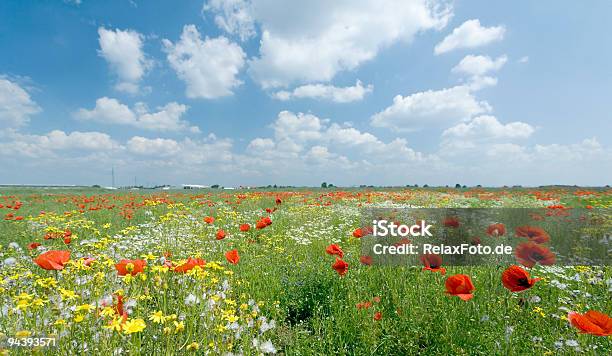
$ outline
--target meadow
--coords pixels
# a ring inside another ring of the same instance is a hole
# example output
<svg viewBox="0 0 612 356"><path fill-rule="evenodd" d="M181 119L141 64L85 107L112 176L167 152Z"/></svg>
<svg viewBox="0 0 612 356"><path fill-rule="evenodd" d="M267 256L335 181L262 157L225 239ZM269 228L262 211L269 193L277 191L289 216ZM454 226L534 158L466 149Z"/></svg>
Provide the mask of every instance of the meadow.
<svg viewBox="0 0 612 356"><path fill-rule="evenodd" d="M509 265L456 266L451 265L381 266L362 259L363 208L543 208L556 212L579 207L597 212L609 239L612 189L541 188L537 189L454 189L450 188L245 190L141 191L10 189L0 190L0 354L66 354L85 353L111 355L136 354L202 354L373 355L576 354L611 355L612 268L604 265L588 266L536 265L519 269L531 275L514 286L501 280ZM53 337L56 346L10 345L8 340ZM482 230L482 238L499 233L514 239L518 231ZM459 275L470 280L457 286L448 281ZM603 313L592 320L590 310Z"/></svg>

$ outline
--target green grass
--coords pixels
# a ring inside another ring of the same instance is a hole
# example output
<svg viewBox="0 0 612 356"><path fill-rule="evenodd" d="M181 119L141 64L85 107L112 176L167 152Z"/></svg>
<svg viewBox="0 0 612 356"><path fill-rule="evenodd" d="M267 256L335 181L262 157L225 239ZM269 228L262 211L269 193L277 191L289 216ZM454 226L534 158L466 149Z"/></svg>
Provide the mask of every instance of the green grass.
<svg viewBox="0 0 612 356"><path fill-rule="evenodd" d="M392 202L430 207L531 207L561 202L567 205L610 207L610 191L600 190L594 196L578 197L570 190L550 189L555 200L549 202L535 199L532 190L490 190L496 199L473 196L474 191L437 189L351 190L338 194L330 190L297 190L292 193L280 191L112 192L97 190L10 190L0 192L0 205L17 199L24 204L15 214L25 217L22 221L0 220L0 262L15 257L15 264L1 266L0 331L6 339L21 331L57 337L58 349L40 349L36 352L70 354L86 350L91 353L172 354L194 352L258 354L252 340L271 341L277 351L288 355L327 355L508 354L512 355L574 353L611 354L611 338L579 334L564 318L568 311L599 310L610 315L612 270L608 267L533 268L531 275L544 279L524 293L511 293L501 285L500 275L506 266L448 266L446 276L407 266L366 266L359 264L360 241L350 236L361 220L359 204ZM131 335L106 328L114 317L99 315L105 308L99 301L121 290L127 299L135 301L128 319L143 319L147 328ZM27 250L27 243L40 241L45 249L71 249L73 261L86 256L98 259L90 268L69 265L62 271L44 271L30 261L41 252ZM167 251L175 263L194 255L219 264L210 264L202 271L187 275L153 270ZM470 275L476 288L474 298L466 302L443 293L445 277L458 273ZM128 281L118 276L113 264L121 258L137 259L150 254L147 270ZM252 223L265 214L264 208L274 208L277 195L284 201L272 215L273 224L265 229L243 233L238 230L239 223ZM350 271L342 278L330 267L335 258L325 254L326 245L337 242L343 249ZM74 237L68 246L60 239L43 240L45 232L69 229ZM236 247L242 257L237 265L226 263L224 253ZM148 318L155 311L177 316L157 325ZM376 298L381 298L368 309L358 309L355 304ZM16 307L22 292L31 296L23 310ZM215 241L215 232L221 227L229 234L225 240ZM96 306L91 312L78 312L72 308L86 304ZM79 295L76 299L62 297L61 288ZM230 325L231 315L236 316L240 335ZM204 215L217 218L213 226L203 223ZM10 349L10 353L29 353L32 348ZM191 295L200 300L196 305L184 302ZM131 210L133 217L127 220L119 213ZM274 328L260 332L273 319ZM47 280L55 280L56 286L43 286ZM32 304L38 298L44 301L40 308ZM380 312L383 318L374 321L374 313ZM2 217L10 210L1 208Z"/></svg>

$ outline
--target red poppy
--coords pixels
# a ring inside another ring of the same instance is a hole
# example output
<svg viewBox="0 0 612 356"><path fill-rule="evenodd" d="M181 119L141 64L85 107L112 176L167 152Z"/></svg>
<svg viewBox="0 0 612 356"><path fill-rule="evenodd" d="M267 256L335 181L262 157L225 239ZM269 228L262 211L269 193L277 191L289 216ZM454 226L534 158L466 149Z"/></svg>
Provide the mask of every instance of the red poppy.
<svg viewBox="0 0 612 356"><path fill-rule="evenodd" d="M358 228L353 231L352 236L356 238L360 238L364 236L364 231L360 228Z"/></svg>
<svg viewBox="0 0 612 356"><path fill-rule="evenodd" d="M270 217L266 217L259 219L256 223L256 228L258 229L262 229L272 224Z"/></svg>
<svg viewBox="0 0 612 356"><path fill-rule="evenodd" d="M237 250L236 249L232 249L234 250L229 251L225 254L226 260L230 263L235 265L239 263L240 257Z"/></svg>
<svg viewBox="0 0 612 356"><path fill-rule="evenodd" d="M117 314L120 315L124 315L123 302L123 296L121 295L116 295L117 299L117 302L113 309L114 309Z"/></svg>
<svg viewBox="0 0 612 356"><path fill-rule="evenodd" d="M183 273L187 272L191 270L197 266L202 267L206 264L206 261L200 258L193 258L189 257L186 262L174 268L174 271L179 273Z"/></svg>
<svg viewBox="0 0 612 356"><path fill-rule="evenodd" d="M477 246L481 244L481 239L478 237L474 237L470 242L472 245Z"/></svg>
<svg viewBox="0 0 612 356"><path fill-rule="evenodd" d="M456 296L465 301L469 300L473 298L473 292L475 288L469 276L462 274L459 274L448 277L445 283L446 293L452 295Z"/></svg>
<svg viewBox="0 0 612 356"><path fill-rule="evenodd" d="M378 321L382 319L382 313L380 312L376 312L374 315L373 319L376 321Z"/></svg>
<svg viewBox="0 0 612 356"><path fill-rule="evenodd" d="M371 265L373 263L373 259L372 256L367 256L363 255L365 256L360 256L360 262L365 265Z"/></svg>
<svg viewBox="0 0 612 356"><path fill-rule="evenodd" d="M533 226L520 226L516 228L515 233L516 237L526 237L531 241L537 243L544 243L550 241L550 236L542 228Z"/></svg>
<svg viewBox="0 0 612 356"><path fill-rule="evenodd" d="M64 242L65 244L69 244L71 243L71 239L70 237L66 237L65 239L64 237Z"/></svg>
<svg viewBox="0 0 612 356"><path fill-rule="evenodd" d="M424 266L423 270L428 270L434 272L438 272L442 274L443 276L446 272L446 268L441 267L442 263L442 257L436 254L425 254L420 256L420 259Z"/></svg>
<svg viewBox="0 0 612 356"><path fill-rule="evenodd" d="M37 265L46 270L61 270L64 268L64 264L70 260L70 251L64 250L51 250L43 253L34 259L34 261Z"/></svg>
<svg viewBox="0 0 612 356"><path fill-rule="evenodd" d="M373 304L369 301L366 301L358 303L356 305L357 310L358 309L369 309L372 305Z"/></svg>
<svg viewBox="0 0 612 356"><path fill-rule="evenodd" d="M446 227L454 228L458 228L460 225L459 219L457 217L451 216L453 217L448 217L443 220L443 225Z"/></svg>
<svg viewBox="0 0 612 356"><path fill-rule="evenodd" d="M217 240L221 240L225 238L226 236L226 234L224 230L223 229L219 229L216 234L216 238Z"/></svg>
<svg viewBox="0 0 612 356"><path fill-rule="evenodd" d="M213 224L215 220L215 218L211 216L207 216L204 218L204 222L206 222L208 224Z"/></svg>
<svg viewBox="0 0 612 356"><path fill-rule="evenodd" d="M405 237L398 241L399 242L392 244L397 247L404 245L409 245L413 242L411 240Z"/></svg>
<svg viewBox="0 0 612 356"><path fill-rule="evenodd" d="M32 250L37 248L42 245L40 244L42 243L37 242L33 242L27 245L28 249Z"/></svg>
<svg viewBox="0 0 612 356"><path fill-rule="evenodd" d="M347 273L348 269L348 263L339 258L336 258L336 261L332 264L332 268L341 276L343 276Z"/></svg>
<svg viewBox="0 0 612 356"><path fill-rule="evenodd" d="M508 289L512 292L520 292L528 289L532 287L540 278L531 279L529 273L519 266L515 265L512 265L505 270L502 274L502 283L504 287Z"/></svg>
<svg viewBox="0 0 612 356"><path fill-rule="evenodd" d="M582 333L590 334L598 336L612 336L612 318L605 314L594 310L590 310L584 314L573 312L568 313L568 318L571 324Z"/></svg>
<svg viewBox="0 0 612 356"><path fill-rule="evenodd" d="M337 255L341 258L342 258L344 254L342 250L339 245L335 244L330 244L326 249L326 253L330 255Z"/></svg>
<svg viewBox="0 0 612 356"><path fill-rule="evenodd" d="M240 231L243 232L248 232L250 229L250 225L247 223L243 224L242 223L239 227Z"/></svg>
<svg viewBox="0 0 612 356"><path fill-rule="evenodd" d="M281 199L277 197L275 200L275 202L278 206L279 205L283 202L282 201Z"/></svg>
<svg viewBox="0 0 612 356"><path fill-rule="evenodd" d="M147 261L141 259L131 260L124 259L115 265L115 267L119 276L124 276L128 274L133 276L144 271L144 267L147 265Z"/></svg>
<svg viewBox="0 0 612 356"><path fill-rule="evenodd" d="M372 298L373 302L378 303L380 303L381 299L379 296L376 296Z"/></svg>
<svg viewBox="0 0 612 356"><path fill-rule="evenodd" d="M554 253L552 252L545 246L529 241L518 245L515 250L515 255L518 262L524 266L529 268L533 267L536 263L540 263L542 265L551 265L555 263L556 258Z"/></svg>
<svg viewBox="0 0 612 356"><path fill-rule="evenodd" d="M505 235L506 231L505 225L501 223L495 223L497 224L492 224L487 227L486 233L490 236L501 236Z"/></svg>

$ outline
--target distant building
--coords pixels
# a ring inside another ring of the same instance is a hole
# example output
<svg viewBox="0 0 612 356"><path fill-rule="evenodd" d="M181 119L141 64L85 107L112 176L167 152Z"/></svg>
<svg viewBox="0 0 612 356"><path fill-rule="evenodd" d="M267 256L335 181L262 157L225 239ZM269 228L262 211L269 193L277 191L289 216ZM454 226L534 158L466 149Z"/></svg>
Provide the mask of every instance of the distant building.
<svg viewBox="0 0 612 356"><path fill-rule="evenodd" d="M184 184L182 185L183 189L206 189L211 187L205 185L189 184Z"/></svg>

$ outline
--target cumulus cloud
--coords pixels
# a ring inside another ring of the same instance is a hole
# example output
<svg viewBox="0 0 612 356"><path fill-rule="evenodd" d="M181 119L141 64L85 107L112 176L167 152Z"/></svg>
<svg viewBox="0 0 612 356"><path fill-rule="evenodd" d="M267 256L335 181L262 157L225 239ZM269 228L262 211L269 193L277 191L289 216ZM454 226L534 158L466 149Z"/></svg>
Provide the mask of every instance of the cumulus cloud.
<svg viewBox="0 0 612 356"><path fill-rule="evenodd" d="M99 53L108 63L119 79L115 87L117 90L133 94L137 93L140 89L139 82L153 63L146 58L143 49L144 36L137 32L132 30L107 29L101 26L98 30L100 48Z"/></svg>
<svg viewBox="0 0 612 356"><path fill-rule="evenodd" d="M126 105L113 98L103 97L96 100L96 104L94 108L90 110L81 108L74 113L74 117L80 120L111 124L130 125L142 129L157 131L188 131L196 133L200 131L197 126L189 126L188 122L182 119L183 114L189 109L186 105L171 102L163 106L157 108L157 112L150 112L146 105L138 102L133 110Z"/></svg>
<svg viewBox="0 0 612 356"><path fill-rule="evenodd" d="M497 78L487 74L500 70L507 61L507 56L503 55L493 60L490 56L474 55L466 55L452 70L453 73L468 77L467 84L473 91L476 91L488 87L497 85Z"/></svg>
<svg viewBox="0 0 612 356"><path fill-rule="evenodd" d="M511 122L506 124L500 123L496 117L487 115L483 115L473 118L471 121L458 124L445 130L442 134L441 147L444 154L451 155L460 155L466 150L477 150L483 152L499 151L514 147L509 141L529 138L535 132L535 128L528 124L523 122Z"/></svg>
<svg viewBox="0 0 612 356"><path fill-rule="evenodd" d="M501 124L495 116L484 115L473 118L470 122L465 123L461 123L448 129L443 132L442 137L449 137L465 139L519 139L528 138L536 130L530 125L523 122L513 122L506 124Z"/></svg>
<svg viewBox="0 0 612 356"><path fill-rule="evenodd" d="M212 99L232 95L235 88L241 85L242 81L237 78L245 63L246 55L240 46L230 41L225 37L209 38L202 40L200 34L195 25L185 25L180 40L174 44L169 40L163 39L164 50L167 55L167 59L179 78L186 83L186 96L190 98L203 98Z"/></svg>
<svg viewBox="0 0 612 356"><path fill-rule="evenodd" d="M41 108L32 100L27 90L23 88L18 84L1 75L0 76L0 125L7 127L18 127L27 124L29 121L31 116L40 112Z"/></svg>
<svg viewBox="0 0 612 356"><path fill-rule="evenodd" d="M327 100L339 103L345 103L362 100L366 94L370 93L374 90L372 85L363 86L361 81L358 80L354 86L342 87L337 87L332 85L316 84L311 84L300 86L291 91L282 91L276 92L273 96L274 98L285 101L294 98L309 98L314 99Z"/></svg>
<svg viewBox="0 0 612 356"><path fill-rule="evenodd" d="M240 0L211 0L204 4L203 10L208 12L215 13L214 20L217 26L229 34L236 35L243 41L256 36L255 21L252 15L253 9L250 1Z"/></svg>
<svg viewBox="0 0 612 356"><path fill-rule="evenodd" d="M449 52L457 49L476 48L495 42L502 40L506 31L504 26L483 27L478 19L472 19L465 22L455 29L439 43L434 47L434 53L437 55Z"/></svg>
<svg viewBox="0 0 612 356"><path fill-rule="evenodd" d="M21 155L34 158L43 157L54 156L57 151L108 151L120 149L121 145L107 134L99 132L82 132L76 131L69 133L59 130L54 130L46 134L42 135L21 134L13 131L7 132L0 136L4 142L0 144L0 154L11 155Z"/></svg>
<svg viewBox="0 0 612 356"><path fill-rule="evenodd" d="M176 154L180 151L180 147L176 140L160 138L150 139L139 136L133 136L127 143L127 147L130 152L140 155L169 156Z"/></svg>
<svg viewBox="0 0 612 356"><path fill-rule="evenodd" d="M472 76L481 76L491 72L495 72L502 68L507 61L507 56L503 55L495 59L488 56L476 55L466 55L452 70L452 72Z"/></svg>
<svg viewBox="0 0 612 356"><path fill-rule="evenodd" d="M244 38L253 36L255 23L260 30L261 38L258 56L249 60L249 73L264 88L286 87L292 84L299 84L330 81L339 71L352 70L361 64L376 57L379 51L399 41L410 42L417 33L428 30L439 30L445 27L451 15L450 7L442 0L391 0L329 1L319 0L287 3L281 0L256 0L250 1L221 0L210 3L206 8L216 14L215 21L221 29Z"/></svg>
<svg viewBox="0 0 612 356"><path fill-rule="evenodd" d="M426 126L438 126L442 124L454 123L467 120L476 115L486 113L492 110L490 105L485 101L478 101L471 92L471 88L467 86L456 86L451 88L439 90L431 90L416 93L403 97L399 95L394 97L392 105L371 117L371 124L376 127L383 127L398 131L412 131L420 129Z"/></svg>

